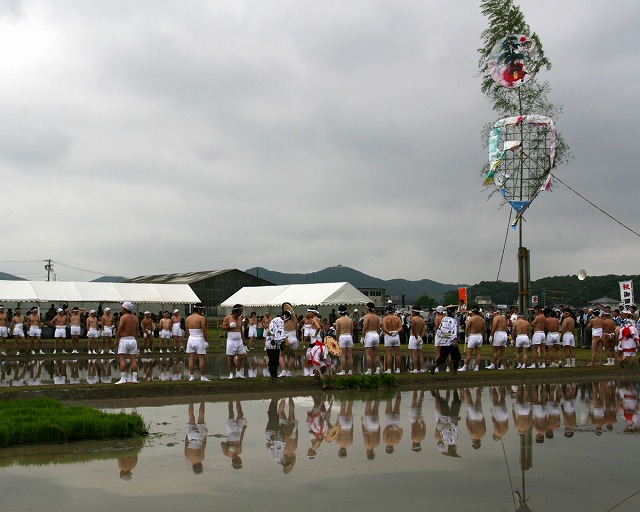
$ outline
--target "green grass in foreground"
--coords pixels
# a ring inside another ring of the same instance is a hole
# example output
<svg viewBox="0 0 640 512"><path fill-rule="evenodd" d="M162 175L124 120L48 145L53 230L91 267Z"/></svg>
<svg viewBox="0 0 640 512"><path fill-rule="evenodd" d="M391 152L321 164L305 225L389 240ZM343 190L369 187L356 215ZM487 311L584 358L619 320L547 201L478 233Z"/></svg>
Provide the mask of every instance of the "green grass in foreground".
<svg viewBox="0 0 640 512"><path fill-rule="evenodd" d="M332 390L344 389L365 390L397 387L397 382L395 376L389 374L373 375L369 375L359 374L361 375L343 376L338 378L332 377L325 378L322 382L323 389L334 389Z"/></svg>
<svg viewBox="0 0 640 512"><path fill-rule="evenodd" d="M86 406L65 406L56 400L48 398L37 398L35 399L18 399L0 402L0 447L15 445L23 445L57 443L85 440L94 440L114 438L129 438L142 436L148 434L141 416L122 413L110 414Z"/></svg>

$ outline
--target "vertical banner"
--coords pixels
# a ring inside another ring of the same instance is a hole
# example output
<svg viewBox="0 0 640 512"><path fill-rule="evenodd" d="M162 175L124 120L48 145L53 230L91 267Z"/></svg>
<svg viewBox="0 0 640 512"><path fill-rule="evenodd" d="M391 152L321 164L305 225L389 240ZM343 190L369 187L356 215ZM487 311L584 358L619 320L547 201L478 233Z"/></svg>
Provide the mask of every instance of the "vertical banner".
<svg viewBox="0 0 640 512"><path fill-rule="evenodd" d="M623 309L627 309L634 303L633 288L633 281L619 281L620 289L621 302L625 308Z"/></svg>
<svg viewBox="0 0 640 512"><path fill-rule="evenodd" d="M458 299L459 301L463 301L466 306L467 302L467 288L465 287L459 287L458 290Z"/></svg>

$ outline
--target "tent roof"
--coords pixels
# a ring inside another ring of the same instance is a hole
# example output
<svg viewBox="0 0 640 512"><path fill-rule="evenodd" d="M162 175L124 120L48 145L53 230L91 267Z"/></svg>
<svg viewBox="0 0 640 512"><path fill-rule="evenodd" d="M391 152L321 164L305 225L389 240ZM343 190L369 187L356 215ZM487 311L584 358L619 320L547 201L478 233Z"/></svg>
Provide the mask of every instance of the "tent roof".
<svg viewBox="0 0 640 512"><path fill-rule="evenodd" d="M246 307L254 307L279 306L284 302L290 302L293 306L306 305L334 305L345 304L349 305L358 304L365 304L371 300L348 282L332 283L299 284L272 286L250 287L244 287L223 302L220 306L231 307L236 303L242 304Z"/></svg>
<svg viewBox="0 0 640 512"><path fill-rule="evenodd" d="M191 304L201 302L188 284L148 284L89 282L51 282L29 281L0 281L0 300L10 302L62 302L73 303L100 302L119 303L125 301L130 301L134 303Z"/></svg>

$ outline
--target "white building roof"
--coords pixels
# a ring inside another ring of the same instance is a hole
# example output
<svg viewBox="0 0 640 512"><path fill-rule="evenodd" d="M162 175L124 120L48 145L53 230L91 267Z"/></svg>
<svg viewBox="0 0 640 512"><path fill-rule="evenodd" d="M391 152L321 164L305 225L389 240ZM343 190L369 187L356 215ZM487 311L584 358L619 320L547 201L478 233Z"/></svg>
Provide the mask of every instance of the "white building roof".
<svg viewBox="0 0 640 512"><path fill-rule="evenodd" d="M333 283L299 284L272 286L250 287L244 287L223 302L221 307L231 307L235 304L241 304L246 307L279 307L283 302L288 302L295 306L305 305L320 306L365 304L371 300L348 282Z"/></svg>
<svg viewBox="0 0 640 512"><path fill-rule="evenodd" d="M51 302L84 303L95 302L118 303L129 301L136 303L184 304L193 304L201 301L188 284L148 284L126 283L84 282L53 282L31 281L0 281L0 301L7 302L33 302L40 303Z"/></svg>

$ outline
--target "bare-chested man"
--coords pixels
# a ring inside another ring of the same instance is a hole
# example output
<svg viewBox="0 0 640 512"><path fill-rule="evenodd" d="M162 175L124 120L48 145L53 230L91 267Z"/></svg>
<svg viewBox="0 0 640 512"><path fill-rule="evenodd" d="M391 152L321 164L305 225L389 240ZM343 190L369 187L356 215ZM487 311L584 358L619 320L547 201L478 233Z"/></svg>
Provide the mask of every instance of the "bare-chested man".
<svg viewBox="0 0 640 512"><path fill-rule="evenodd" d="M229 375L229 379L238 378L245 378L242 362L246 353L246 348L242 326L242 320L243 306L240 304L235 304L232 308L231 314L226 316L223 321L222 330L227 331L226 352L228 359Z"/></svg>
<svg viewBox="0 0 640 512"><path fill-rule="evenodd" d="M413 307L412 311L412 315L410 323L410 334L408 347L411 351L412 357L412 365L413 367L410 373L422 373L426 372L422 350L422 345L426 335L426 323L423 317L422 317L420 308Z"/></svg>
<svg viewBox="0 0 640 512"><path fill-rule="evenodd" d="M534 369L538 361L538 357L540 357L541 363L539 363L539 368L546 368L545 360L546 348L546 319L541 308L539 307L534 307L534 318L531 325L533 331L532 342L532 364L527 368Z"/></svg>
<svg viewBox="0 0 640 512"><path fill-rule="evenodd" d="M42 335L41 324L42 326L40 315L37 307L33 307L26 320L26 322L28 329L28 335L30 339L30 345L27 353L36 354L34 343L37 342L40 355L45 353L42 350Z"/></svg>
<svg viewBox="0 0 640 512"><path fill-rule="evenodd" d="M141 327L143 338L143 349L144 353L152 353L153 349L154 337L154 330L155 326L153 320L149 311L145 311L143 319L141 321Z"/></svg>
<svg viewBox="0 0 640 512"><path fill-rule="evenodd" d="M552 368L562 366L561 361L561 356L559 348L561 343L560 336L560 325L559 320L555 316L550 308L545 308L544 313L546 318L545 322L547 350L545 360L547 363L550 361L549 367ZM554 360L554 354L558 361L557 364Z"/></svg>
<svg viewBox="0 0 640 512"><path fill-rule="evenodd" d="M20 355L20 344L22 344L23 350L26 350L26 346L24 328L24 317L20 309L17 307L12 318L10 327L14 337L15 347L15 355Z"/></svg>
<svg viewBox="0 0 640 512"><path fill-rule="evenodd" d="M616 365L615 340L615 332L616 324L610 312L604 312L603 319L603 337L604 347L607 353L607 362L603 365L608 366Z"/></svg>
<svg viewBox="0 0 640 512"><path fill-rule="evenodd" d="M97 354L96 345L96 341L99 335L98 328L99 321L98 320L96 311L91 309L89 315L86 320L86 325L88 344L88 354Z"/></svg>
<svg viewBox="0 0 640 512"><path fill-rule="evenodd" d="M136 356L138 352L136 336L139 330L137 317L133 314L134 306L131 302L127 301L122 304L121 309L121 314L116 334L116 341L118 344L118 349L121 377L117 384L123 384L129 381L127 374L127 356L129 357L131 378L131 383L138 383L137 374L138 376L138 369Z"/></svg>
<svg viewBox="0 0 640 512"><path fill-rule="evenodd" d="M485 321L477 306L473 306L468 313L465 329L467 337L467 345L464 365L459 371L466 371L469 369L472 357L475 355L475 365L472 371L479 371L481 360L481 349L483 344L485 325Z"/></svg>
<svg viewBox="0 0 640 512"><path fill-rule="evenodd" d="M353 346L354 342L353 337L353 322L349 316L346 305L340 305L338 309L339 317L335 320L336 335L339 345L342 350L340 357L341 367L341 371L336 374L338 375L352 375L353 371Z"/></svg>
<svg viewBox="0 0 640 512"><path fill-rule="evenodd" d="M494 315L492 321L492 325L490 335L492 338L492 347L493 345L491 364L485 368L489 370L496 369L496 361L500 360L499 370L504 370L506 366L506 358L505 351L508 340L507 327L507 319L499 309Z"/></svg>
<svg viewBox="0 0 640 512"><path fill-rule="evenodd" d="M375 373L379 375L381 371L380 364L380 356L378 352L378 348L380 341L379 333L381 326L381 319L375 312L375 304L371 302L366 303L367 313L364 315L362 332L365 350L365 358L367 369L364 375L371 375L373 370L373 363L376 367Z"/></svg>
<svg viewBox="0 0 640 512"><path fill-rule="evenodd" d="M100 354L103 354L106 349L109 354L114 354L112 343L113 334L114 318L109 307L106 307L100 319L99 324L102 330L102 342Z"/></svg>
<svg viewBox="0 0 640 512"><path fill-rule="evenodd" d="M575 352L574 354L575 342L574 332L575 326L575 321L568 306L564 310L562 315L561 334L561 339L565 354L565 366L570 368L575 366Z"/></svg>
<svg viewBox="0 0 640 512"><path fill-rule="evenodd" d="M170 353L169 342L171 338L171 331L172 323L169 311L164 311L162 318L159 319L159 327L160 349L161 354L165 348L167 353Z"/></svg>
<svg viewBox="0 0 640 512"><path fill-rule="evenodd" d="M601 352L603 348L603 338L602 340L604 322L600 315L600 310L593 310L593 316L587 325L586 329L591 330L592 338L592 355L590 363L586 366L593 366L598 355L601 359Z"/></svg>
<svg viewBox="0 0 640 512"><path fill-rule="evenodd" d="M58 342L60 339L62 343L62 353L66 355L66 327L68 323L68 318L63 308L58 308L56 316L50 321L50 325L54 328L54 337L53 354L57 354Z"/></svg>
<svg viewBox="0 0 640 512"><path fill-rule="evenodd" d="M249 351L253 351L255 347L255 341L257 337L257 325L258 321L257 319L257 315L254 310L250 315L248 322L248 335L249 339L248 348Z"/></svg>
<svg viewBox="0 0 640 512"><path fill-rule="evenodd" d="M185 327L188 338L186 352L189 356L189 381L195 381L194 373L195 359L197 354L201 381L208 382L209 380L205 375L205 358L208 345L208 336L204 314L204 306L199 304L194 307L194 312L185 319Z"/></svg>
<svg viewBox="0 0 640 512"><path fill-rule="evenodd" d="M512 326L513 332L515 339L517 369L525 369L527 366L527 357L528 349L530 345L531 327L530 323L525 319L523 314L517 313L515 321Z"/></svg>
<svg viewBox="0 0 640 512"><path fill-rule="evenodd" d="M9 320L5 311L4 305L0 305L0 327L1 349L1 356L7 356L6 349L6 341L8 334L8 328Z"/></svg>
<svg viewBox="0 0 640 512"><path fill-rule="evenodd" d="M183 343L183 333L181 325L181 318L178 309L174 309L171 319L172 323L172 334L174 347L173 347L175 351L184 350Z"/></svg>
<svg viewBox="0 0 640 512"><path fill-rule="evenodd" d="M279 363L282 370L278 377L293 377L293 371L295 364L295 351L299 346L299 341L297 335L297 318L291 316L285 318L284 333L286 337L284 343L281 343L281 348L279 358Z"/></svg>
<svg viewBox="0 0 640 512"><path fill-rule="evenodd" d="M402 329L402 323L399 317L395 314L393 305L386 306L386 315L382 321L382 329L385 334L384 338L385 354L385 373L389 374L392 373L393 364L395 359L395 373L399 374L401 365L400 348L400 333Z"/></svg>
<svg viewBox="0 0 640 512"><path fill-rule="evenodd" d="M79 338L81 334L81 323L82 315L85 311L85 308L80 308L76 306L71 311L67 310L67 314L69 315L70 331L72 343L72 354L77 354L78 352Z"/></svg>

